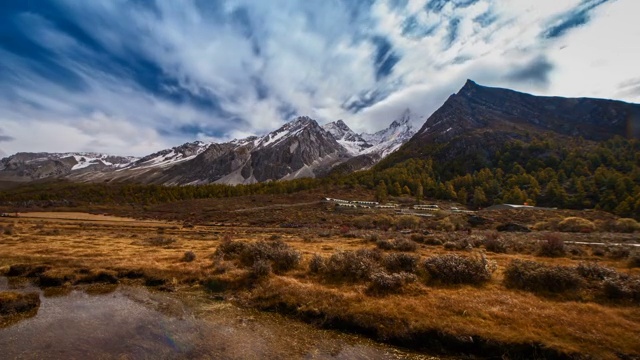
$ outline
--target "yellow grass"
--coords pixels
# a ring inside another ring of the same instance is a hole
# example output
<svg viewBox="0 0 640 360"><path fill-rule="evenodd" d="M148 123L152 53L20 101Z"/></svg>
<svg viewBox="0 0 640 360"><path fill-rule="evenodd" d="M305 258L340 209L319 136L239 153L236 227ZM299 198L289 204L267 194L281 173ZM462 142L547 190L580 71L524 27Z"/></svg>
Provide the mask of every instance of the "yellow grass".
<svg viewBox="0 0 640 360"><path fill-rule="evenodd" d="M488 258L498 264L498 269L490 283L481 287L464 286L439 287L416 283L400 294L374 298L365 294L366 284L329 283L307 273L304 267L313 254L328 256L339 250L352 250L375 247L375 243L366 240L361 236L352 239L339 235L319 238L317 230L302 229L270 229L251 227L223 227L198 225L192 228L184 228L168 222L138 220L77 213L50 213L24 214L17 218L0 219L0 226L12 226L14 234L0 234L0 269L19 263L42 263L52 265L59 274L76 269L146 270L156 272L178 284L187 284L189 279L202 280L216 276L211 256L224 237L248 241L267 240L274 234L303 253L303 266L282 276L273 276L250 290L237 291L236 298L261 307L269 307L277 303L286 304L299 311L333 317L344 317L356 325L374 329L380 338L390 338L423 331L435 330L452 335L475 336L506 343L539 343L562 352L588 354L598 358L615 358L616 352L640 355L640 310L638 306L554 300L519 291L508 290L501 283L503 269L514 258L533 259L555 265L575 265L579 261L566 258L538 258L531 255L487 254ZM440 246L422 246L417 253L422 259L435 254L451 253ZM601 263L614 267L619 271L637 274L639 270L626 268L623 262L608 260ZM155 237L170 238L176 240L167 246L153 246L147 241ZM233 269L223 276L241 283L245 270ZM191 262L181 261L186 251L193 251L197 257ZM378 232L380 238L394 238L398 233ZM535 234L516 235L535 238Z"/></svg>

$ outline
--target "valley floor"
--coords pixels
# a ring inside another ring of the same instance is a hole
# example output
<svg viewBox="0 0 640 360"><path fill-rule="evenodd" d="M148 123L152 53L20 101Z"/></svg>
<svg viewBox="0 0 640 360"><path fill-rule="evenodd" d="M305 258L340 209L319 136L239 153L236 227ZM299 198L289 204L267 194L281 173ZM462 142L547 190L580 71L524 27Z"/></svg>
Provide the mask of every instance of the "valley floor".
<svg viewBox="0 0 640 360"><path fill-rule="evenodd" d="M640 269L629 260L633 256L624 246L568 245L569 241L638 244L638 233L591 232L587 233L560 233L550 230L521 233L498 233L493 229L496 221L510 219L539 222L568 215L560 212L532 215L517 213L478 213L493 223L473 229L438 228L438 224L460 221L468 215L441 215L434 220L422 220L410 231L359 229L353 224L364 217L380 214L342 212L314 197L298 199L302 205L297 208L295 199L280 199L280 204L254 202L255 212L246 203L214 201L183 206L196 210L178 216L163 205L148 209L155 219L138 219L80 213L19 213L17 217L0 217L0 272L12 276L31 278L45 288L65 289L80 283L139 283L165 291L181 291L199 289L244 306L283 313L322 326L361 333L381 341L412 348L452 355L473 354L482 357L531 358L637 358L640 354L640 301L633 296L617 298L602 296L599 283L583 280L581 285L566 291L535 291L506 286L505 273L514 260L530 260L545 266L575 267L580 264L597 264L615 272L623 279L640 275ZM409 281L386 288L384 283L375 286L375 272L361 278L328 272L337 255L368 248L371 258L353 257L364 266L382 266L395 254L407 254L419 261ZM422 265L429 257L459 254L462 258L483 259L492 272L489 279L477 284L448 283L425 271ZM301 257L289 266L281 266L275 261L266 269L260 269L260 260L247 261L246 249L258 242ZM565 253L554 257L542 257L536 250L540 243L553 241L567 242ZM487 239L501 240L505 245L504 252L487 251ZM115 209L112 213L127 214L127 209ZM606 215L593 213L593 217L607 219ZM390 212L387 217L392 219L397 216Z"/></svg>

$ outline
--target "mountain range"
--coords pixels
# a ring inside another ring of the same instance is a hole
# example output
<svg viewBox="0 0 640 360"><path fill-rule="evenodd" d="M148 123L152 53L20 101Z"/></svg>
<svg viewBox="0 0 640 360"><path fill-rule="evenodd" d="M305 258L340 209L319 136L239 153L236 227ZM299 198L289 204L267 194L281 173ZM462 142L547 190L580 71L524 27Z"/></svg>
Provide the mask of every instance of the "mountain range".
<svg viewBox="0 0 640 360"><path fill-rule="evenodd" d="M0 160L0 181L29 181L53 178L61 178L83 182L129 182L170 185L203 184L245 184L310 177L321 177L331 173L346 173L369 168L377 164L378 169L388 168L410 158L435 158L448 172L465 173L492 166L493 156L511 141L528 141L532 135L545 138L566 139L581 138L588 142L596 142L619 136L630 138L640 138L640 105L605 99L552 97L536 96L507 89L487 87L468 80L458 92L450 96L441 107L429 117L419 131L415 131L411 124L424 122L420 116L406 110L385 129L372 134L354 132L342 119L321 126L313 119L302 116L263 136L253 136L224 143L207 143L198 141L181 145L139 158L114 156L92 153L18 153Z"/></svg>
<svg viewBox="0 0 640 360"><path fill-rule="evenodd" d="M354 132L341 119L321 126L313 119L302 116L263 136L253 136L224 143L207 143L198 141L163 150L140 158L130 157L121 157L92 153L18 153L0 160L0 181L29 181L52 178L63 178L80 182L117 181L171 185L202 184L215 183L235 185L270 181L322 176L328 173L336 166L357 158L366 159L356 170L367 168L397 149L415 134L412 124L418 117L407 109L387 128L372 134Z"/></svg>

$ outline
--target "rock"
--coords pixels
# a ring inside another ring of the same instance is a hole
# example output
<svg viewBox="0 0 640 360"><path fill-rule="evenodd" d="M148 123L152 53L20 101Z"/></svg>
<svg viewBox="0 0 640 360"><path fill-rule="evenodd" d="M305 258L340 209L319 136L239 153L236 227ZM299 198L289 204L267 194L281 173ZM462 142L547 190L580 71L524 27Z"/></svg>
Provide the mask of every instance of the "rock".
<svg viewBox="0 0 640 360"><path fill-rule="evenodd" d="M36 293L26 293L26 294L15 292L0 292L0 316L8 316L27 312L38 309L40 305L40 296Z"/></svg>
<svg viewBox="0 0 640 360"><path fill-rule="evenodd" d="M527 226L519 224L513 223L506 223L498 226L496 229L501 232L531 232L531 231Z"/></svg>

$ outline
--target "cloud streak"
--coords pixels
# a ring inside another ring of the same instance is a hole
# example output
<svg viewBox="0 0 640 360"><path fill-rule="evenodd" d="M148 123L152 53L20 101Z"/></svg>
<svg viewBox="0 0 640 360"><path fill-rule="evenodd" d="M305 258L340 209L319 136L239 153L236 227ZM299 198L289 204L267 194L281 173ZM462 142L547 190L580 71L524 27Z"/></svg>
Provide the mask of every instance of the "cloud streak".
<svg viewBox="0 0 640 360"><path fill-rule="evenodd" d="M101 151L127 155L142 155L194 139L220 141L269 131L297 115L308 115L322 122L343 119L358 131L374 131L386 125L406 107L428 116L469 77L492 86L504 86L544 94L584 96L584 89L598 89L595 94L606 97L619 96L628 101L640 99L636 87L617 88L626 79L640 76L636 66L618 64L614 53L594 60L580 56L585 69L610 76L603 88L601 77L589 87L582 83L572 88L567 80L577 76L570 65L591 45L585 34L609 26L618 18L639 9L635 0L570 0L555 2L492 0L403 0L355 1L337 0L306 2L283 0L168 1L98 0L93 1L45 0L37 2L10 2L0 5L0 121L15 140L4 142L5 151ZM618 35L618 46L637 47L638 26L635 21ZM627 63L640 60L637 49ZM595 36L609 36L605 29Z"/></svg>

